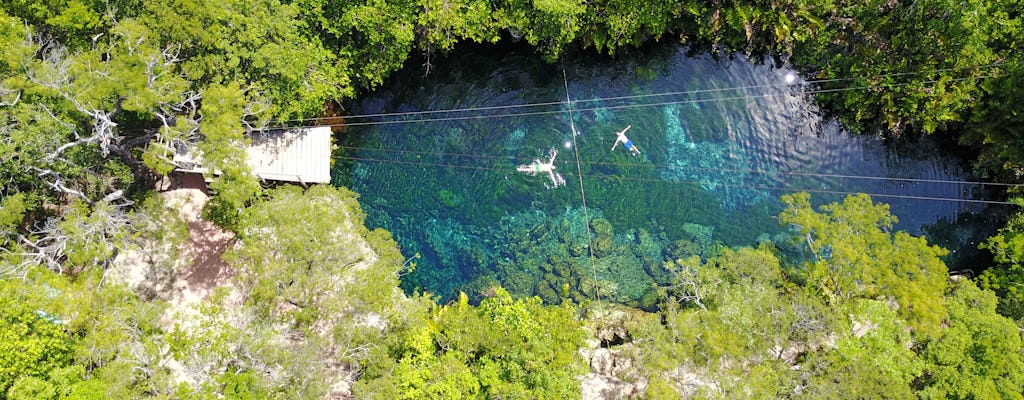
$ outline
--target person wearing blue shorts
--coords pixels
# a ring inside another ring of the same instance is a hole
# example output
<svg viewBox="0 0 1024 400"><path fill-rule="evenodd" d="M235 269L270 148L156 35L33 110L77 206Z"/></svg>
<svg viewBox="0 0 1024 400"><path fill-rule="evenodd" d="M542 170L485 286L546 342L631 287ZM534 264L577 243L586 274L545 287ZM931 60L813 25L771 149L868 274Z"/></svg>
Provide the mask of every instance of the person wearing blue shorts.
<svg viewBox="0 0 1024 400"><path fill-rule="evenodd" d="M631 127L631 125L620 131L616 133L617 139L613 145L612 150L613 152L619 143L622 143L624 148L631 152L635 156L639 155L640 151L633 143L625 134Z"/></svg>

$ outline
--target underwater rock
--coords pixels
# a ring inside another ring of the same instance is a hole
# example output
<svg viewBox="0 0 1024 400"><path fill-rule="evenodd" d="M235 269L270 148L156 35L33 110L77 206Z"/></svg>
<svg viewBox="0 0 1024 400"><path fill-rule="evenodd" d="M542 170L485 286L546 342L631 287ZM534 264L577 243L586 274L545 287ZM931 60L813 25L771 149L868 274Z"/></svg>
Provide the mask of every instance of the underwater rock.
<svg viewBox="0 0 1024 400"><path fill-rule="evenodd" d="M605 108L597 108L593 110L594 118L594 122L601 124L609 124L614 118L614 114L609 110Z"/></svg>
<svg viewBox="0 0 1024 400"><path fill-rule="evenodd" d="M591 226L594 232L593 241L593 249L595 257L602 257L608 255L614 248L614 233L610 222L603 218L596 218L591 221Z"/></svg>
<svg viewBox="0 0 1024 400"><path fill-rule="evenodd" d="M518 127L510 133L506 138L504 142L504 146L507 151L511 154L516 153L519 149L527 133L526 128Z"/></svg>
<svg viewBox="0 0 1024 400"><path fill-rule="evenodd" d="M666 129L667 149L667 156L664 168L659 169L658 174L661 178L683 182L696 182L704 189L715 194L721 198L723 209L733 210L739 207L754 205L769 198L768 193L751 187L772 185L770 181L759 174L751 172L753 162L742 148L731 142L696 142L689 138L679 119L680 105L668 105L661 110Z"/></svg>
<svg viewBox="0 0 1024 400"><path fill-rule="evenodd" d="M450 208L454 208L458 207L461 203L461 198L455 194L451 191L446 189L442 189L437 192L437 197L439 202L443 205Z"/></svg>
<svg viewBox="0 0 1024 400"><path fill-rule="evenodd" d="M601 291L601 297L621 304L637 306L645 291L657 284L654 279L647 271L643 259L628 255L617 254L612 256L602 258L597 260L596 267L598 272L599 280L602 284ZM609 282L607 288L604 286ZM592 279L590 285L593 286Z"/></svg>
<svg viewBox="0 0 1024 400"><path fill-rule="evenodd" d="M446 147L452 150L457 151L463 150L466 145L464 138L464 130L459 127L452 127L447 130L447 134L443 137L446 143Z"/></svg>
<svg viewBox="0 0 1024 400"><path fill-rule="evenodd" d="M471 234L469 229L459 222L450 218L436 219L432 218L424 222L424 239L430 250L440 262L430 274L435 276L431 281L438 285L439 294L444 296L456 293L456 288L464 283L469 271L461 271L458 266L467 265L488 265L493 258L487 252L485 247L481 245L482 241L479 237Z"/></svg>
<svg viewBox="0 0 1024 400"><path fill-rule="evenodd" d="M360 162L356 162L353 169L353 175L360 180L364 181L368 178L369 174L369 170L365 163Z"/></svg>
<svg viewBox="0 0 1024 400"><path fill-rule="evenodd" d="M669 260L681 259L693 256L698 256L705 260L712 258L721 253L722 244L714 241L713 236L713 227L696 224L688 223L683 226L684 237L675 241L670 245L665 248L665 257Z"/></svg>
<svg viewBox="0 0 1024 400"><path fill-rule="evenodd" d="M688 235L688 239L692 240L699 245L706 246L711 244L714 227L701 225L692 223L687 223L683 225L683 231Z"/></svg>
<svg viewBox="0 0 1024 400"><path fill-rule="evenodd" d="M499 260L495 267L500 279L533 280L529 283L517 282L515 286L526 291L520 291L507 286L510 292L519 296L539 295L547 302L559 302L566 296L580 303L595 300L599 291L601 299L636 306L641 305L644 295L648 297L645 304L656 303L657 299L651 299L651 291L657 284L666 284L669 277L660 267L664 261L663 251L669 241L643 231L637 233L631 231L616 235L610 222L603 217L600 210L591 210L590 239L596 249L592 259L588 248L588 237L584 214L581 208L569 208L563 213L549 216L540 211L530 211L503 218L501 225L486 235L498 238L508 238L497 254L491 259ZM596 273L599 289L594 287ZM708 232L697 227L694 232Z"/></svg>
<svg viewBox="0 0 1024 400"><path fill-rule="evenodd" d="M543 280L538 283L537 288L537 295L541 298L544 303L549 304L561 304L561 299L556 291L552 287L549 281Z"/></svg>

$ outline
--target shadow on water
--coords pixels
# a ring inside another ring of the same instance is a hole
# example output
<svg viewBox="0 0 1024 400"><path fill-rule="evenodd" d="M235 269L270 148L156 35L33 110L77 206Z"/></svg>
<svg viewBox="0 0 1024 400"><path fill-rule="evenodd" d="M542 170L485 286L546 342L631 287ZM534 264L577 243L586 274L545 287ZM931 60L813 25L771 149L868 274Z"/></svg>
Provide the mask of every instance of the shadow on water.
<svg viewBox="0 0 1024 400"><path fill-rule="evenodd" d="M489 285L502 284L518 295L540 295L545 301L584 300L598 289L612 300L645 307L652 298L651 287L667 279L660 265L668 258L713 256L720 246L748 245L778 237L781 230L773 216L781 210L779 195L809 190L817 204L840 200L844 193L865 192L890 205L900 222L898 228L933 237L933 241L954 249L949 262L977 262L976 242L989 234L998 212L962 202L934 200L984 198L966 171L962 161L927 138L888 144L873 136L850 136L835 121L822 117L804 92L809 86L790 71L752 64L743 59L717 60L705 55L688 56L686 47L662 43L612 58L570 53L564 66L573 103L573 123L579 133L573 142L561 65L544 63L531 49L514 45L502 49L470 47L435 63L433 72L425 78L417 63L392 77L383 88L348 106L353 114L413 113L364 118L348 117L353 126L337 141L334 182L359 192L369 225L390 229L406 255L422 254L419 267L402 281L407 290L425 289L448 299L462 290L475 296ZM560 151L553 164L568 184L554 189L546 175L529 176L515 170L537 159L547 161L551 148ZM635 157L620 147L612 152L616 132L630 125L629 138L642 153ZM581 174L591 221L589 236L583 224ZM462 110L426 114L423 110Z"/></svg>

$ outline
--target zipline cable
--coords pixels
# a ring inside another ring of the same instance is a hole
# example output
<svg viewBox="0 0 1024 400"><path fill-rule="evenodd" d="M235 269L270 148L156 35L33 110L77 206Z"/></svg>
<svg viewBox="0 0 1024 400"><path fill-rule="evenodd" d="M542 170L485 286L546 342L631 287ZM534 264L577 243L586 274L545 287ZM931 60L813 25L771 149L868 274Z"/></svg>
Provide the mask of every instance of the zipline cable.
<svg viewBox="0 0 1024 400"><path fill-rule="evenodd" d="M418 115L468 112L561 105L561 101L554 102L543 102L495 106L471 107L448 109L385 113L373 113L297 119L277 120L272 123L285 124L292 122L305 122L336 119L341 118L350 119L388 117ZM800 85L813 85L827 83L862 80L876 80L885 78L959 71L973 69L986 69L1005 66L1014 66L1014 63L994 63L986 65L936 69L925 71L904 72L866 76L833 78L802 81ZM687 95L735 90L746 90L764 88L778 88L778 84L766 84L762 85L753 85L680 91L586 99L577 99L576 103L598 102L603 101L636 99L653 97ZM935 84L936 80L921 82ZM886 85L875 85L870 87L882 87ZM553 111L550 113L556 113L562 111ZM584 109L577 109L577 111L584 111ZM980 76L979 78L992 76Z"/></svg>
<svg viewBox="0 0 1024 400"><path fill-rule="evenodd" d="M929 84L940 83L939 79L930 81L872 85L838 88L805 90L796 92L753 94L739 96L681 100L650 103L615 105L600 107L576 108L577 112L601 110L610 110L685 104L694 104L735 100L757 99L798 94L816 94L880 88L892 88L906 86L913 84ZM297 129L327 126L332 127L348 127L386 125L467 120L476 119L503 118L545 115L560 114L564 110L547 110L542 111L485 115L477 115L446 117L362 122L345 122L309 125L289 125L271 128ZM998 75L985 75L981 76L950 79L945 82L957 82L990 78ZM504 109L512 106L495 106L490 109ZM393 116L411 115L405 113L387 114ZM345 119L345 115L337 118ZM311 119L299 121L314 121Z"/></svg>
<svg viewBox="0 0 1024 400"><path fill-rule="evenodd" d="M821 189L737 184L727 183L717 183L718 186L746 189L771 190L793 192L807 192L827 194L846 195L858 194L862 193L874 197L920 200L997 205L1016 205L1016 203L1005 201L992 200L964 199L944 197L906 195L877 193L855 191L842 191ZM369 162L377 162L387 164L394 164L430 167L440 167L454 169L462 169L484 171L508 171L508 168L497 168L411 161L391 160L343 156L337 158L347 160ZM693 180L681 180L659 179L590 174L585 178L592 179L601 179L617 181L656 182L666 182L701 186L701 182ZM583 175L577 175L581 180Z"/></svg>
<svg viewBox="0 0 1024 400"><path fill-rule="evenodd" d="M576 138L578 134L574 124L571 99L564 62L562 66L563 79L566 96L566 102L576 164L581 195L582 205L584 213L584 227L587 236L590 265L593 273L595 297L597 302L597 306L600 310L601 304L600 287L596 270L592 239L590 231L590 223L584 186L582 170Z"/></svg>
<svg viewBox="0 0 1024 400"><path fill-rule="evenodd" d="M307 125L302 124L292 125L287 122L301 122L331 121L342 119L381 117L396 117L416 115L512 109L519 108L560 105L563 102L548 102L478 107L443 110L427 110L391 113L346 115L273 121L260 130L287 129L298 129L318 127L347 127L452 121L491 118L503 118L558 114L563 110L552 110L529 112L435 118L428 118L392 121L323 123ZM791 87L796 85L767 84L766 85L741 86L711 89L699 89L687 91L578 100L576 103L689 94L762 88L777 88ZM638 104L603 107L576 108L577 112L604 109L617 109L679 104L693 104L711 102L772 97L780 94L762 94L715 98L686 100L648 104ZM898 76L915 75L990 67L1011 66L1016 64L988 64L990 65L940 69L927 71L896 73L862 77L849 77L804 81L798 85L804 87L817 83L851 81L859 79L874 79ZM832 93L844 91L900 87L912 84L935 84L940 80L928 80L930 81L881 84L841 88L805 90L795 92L790 91L785 95ZM951 79L949 82L983 79L1000 76L999 74ZM121 129L119 133L137 133L151 131L153 128Z"/></svg>
<svg viewBox="0 0 1024 400"><path fill-rule="evenodd" d="M748 174L797 176L844 179L891 181L914 183L925 183L956 184L1006 187L1011 188L1024 187L1024 183L1015 184L1011 183L933 179L921 178L873 176L826 173L783 171L778 171L751 169L740 169L687 166L677 166L678 169ZM477 158L516 161L528 161L534 159L529 157L522 157L476 154L440 152L398 149L346 146L336 146L341 149L364 151L377 151L387 153L414 154L419 155L432 155L450 157ZM621 163L594 161L581 161L582 164L624 167L649 168L669 168L667 164L647 164Z"/></svg>

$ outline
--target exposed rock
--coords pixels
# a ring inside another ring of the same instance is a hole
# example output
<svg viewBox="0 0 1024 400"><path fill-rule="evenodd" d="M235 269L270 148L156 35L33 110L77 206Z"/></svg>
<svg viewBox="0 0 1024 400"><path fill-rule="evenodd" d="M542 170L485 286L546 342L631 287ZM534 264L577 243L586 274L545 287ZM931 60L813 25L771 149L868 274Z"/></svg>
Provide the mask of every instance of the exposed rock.
<svg viewBox="0 0 1024 400"><path fill-rule="evenodd" d="M619 305L603 304L592 310L587 329L592 332L592 339L588 341L586 348L579 351L590 366L590 372L581 378L582 399L586 400L593 399L619 399L638 398L646 391L647 381L634 366L630 354L633 348L629 332L629 328L643 322L643 319L652 316L643 311Z"/></svg>
<svg viewBox="0 0 1024 400"><path fill-rule="evenodd" d="M713 380L708 373L699 373L684 366L680 366L669 375L669 378L682 398L690 398L702 392L707 393L716 393L721 394L721 389L718 383Z"/></svg>
<svg viewBox="0 0 1024 400"><path fill-rule="evenodd" d="M872 323L869 321L854 321L852 327L851 332L853 336L857 338L861 338L871 331L878 327L878 323Z"/></svg>
<svg viewBox="0 0 1024 400"><path fill-rule="evenodd" d="M637 398L643 393L635 384L623 381L617 378L609 376L592 373L588 373L583 379L581 383L582 393L582 400L601 399L620 399Z"/></svg>
<svg viewBox="0 0 1024 400"><path fill-rule="evenodd" d="M590 367L590 372L582 378L581 387L583 400L596 399L621 399L636 398L643 394L646 388L646 381L633 367L627 350L631 346L627 344L618 349L596 348L582 349L581 354L588 360ZM592 346L600 345L597 341L590 341Z"/></svg>

